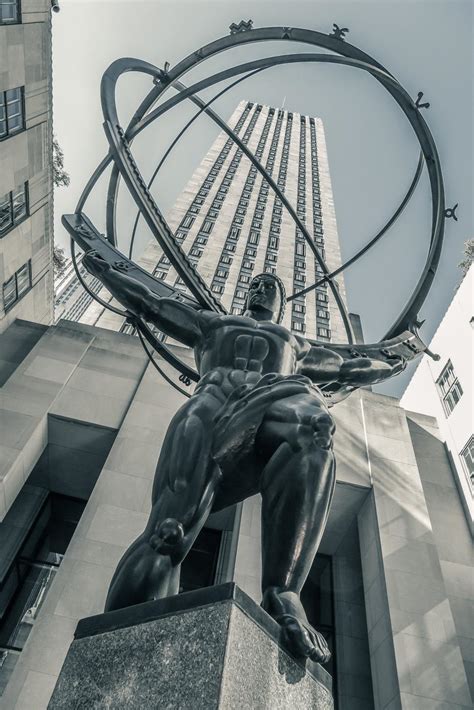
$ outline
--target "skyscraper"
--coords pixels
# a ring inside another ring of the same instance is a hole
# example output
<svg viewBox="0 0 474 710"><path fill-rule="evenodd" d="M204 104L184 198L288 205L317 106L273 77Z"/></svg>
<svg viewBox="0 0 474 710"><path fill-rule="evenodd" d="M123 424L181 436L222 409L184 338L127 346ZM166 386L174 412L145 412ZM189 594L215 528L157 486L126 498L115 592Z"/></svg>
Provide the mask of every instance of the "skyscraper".
<svg viewBox="0 0 474 710"><path fill-rule="evenodd" d="M221 132L177 200L168 221L177 239L212 289L230 312L240 313L243 308L249 283L253 275L264 271L277 273L283 281L288 295L297 292L316 281L322 272L299 229L266 182L242 152L225 133ZM331 271L338 267L341 261L323 125L320 119L241 100L228 123L278 184L312 235ZM286 309L283 324L295 332L323 341L345 341L345 330L332 294L324 284L306 295L298 296ZM145 268L179 289L185 286L156 242L151 240L139 261ZM123 321L113 313L106 313L96 304L91 304L80 321L118 330ZM343 275L338 280L339 290L345 300Z"/></svg>

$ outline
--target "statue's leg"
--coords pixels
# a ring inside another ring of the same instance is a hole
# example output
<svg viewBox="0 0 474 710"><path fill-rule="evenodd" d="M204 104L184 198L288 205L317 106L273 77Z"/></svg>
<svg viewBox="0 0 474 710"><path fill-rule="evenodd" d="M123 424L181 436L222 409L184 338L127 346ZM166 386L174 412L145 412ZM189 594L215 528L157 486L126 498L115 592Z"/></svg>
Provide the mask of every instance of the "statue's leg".
<svg viewBox="0 0 474 710"><path fill-rule="evenodd" d="M155 475L152 499L152 509L145 531L128 549L117 567L110 586L106 603L107 611L178 593L179 567L205 522L212 506L215 490L220 478L220 473L210 456L210 435L213 418L220 402L209 394L196 395L179 410L169 426L161 451Z"/></svg>
<svg viewBox="0 0 474 710"><path fill-rule="evenodd" d="M262 580L263 598L262 605L282 626L286 640L296 653L324 663L330 656L325 639L309 625L300 598L300 593L315 557L326 523L335 483L335 467L332 445L333 421L325 409L316 407L313 398L291 398L272 407L265 418L257 444L270 457L263 471L261 482L262 506Z"/></svg>

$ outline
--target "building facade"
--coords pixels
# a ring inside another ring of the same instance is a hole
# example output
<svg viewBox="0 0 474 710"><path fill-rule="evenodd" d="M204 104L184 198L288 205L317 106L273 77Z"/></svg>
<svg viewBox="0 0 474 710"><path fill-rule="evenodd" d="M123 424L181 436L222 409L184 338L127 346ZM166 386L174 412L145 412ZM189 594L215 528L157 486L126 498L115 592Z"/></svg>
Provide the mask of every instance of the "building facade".
<svg viewBox="0 0 474 710"><path fill-rule="evenodd" d="M401 399L401 404L406 408L435 417L446 445L449 456L453 464L453 470L471 529L474 533L474 506L473 502L474 482L474 374L473 370L474 350L474 317L473 312L474 268L472 264L457 291L430 344L431 351L441 355L437 362L424 355Z"/></svg>
<svg viewBox="0 0 474 710"><path fill-rule="evenodd" d="M263 272L276 272L283 281L287 294L292 294L315 282L323 274L304 238L282 204L255 168L225 133L221 131L174 206L169 219L170 228L194 265L230 312L242 313L251 276ZM340 266L341 260L323 124L320 119L241 100L229 121L229 125L264 166L284 193L309 231L331 271ZM346 336L341 317L327 283L295 299L287 308L282 324L296 332L323 341L346 342ZM180 290L185 286L156 242L151 241L138 261L140 265ZM84 323L117 330L123 326L123 320L94 302L78 320ZM345 301L344 279L341 273L337 280L340 293Z"/></svg>
<svg viewBox="0 0 474 710"><path fill-rule="evenodd" d="M52 255L53 243L53 200L51 156L52 146L51 12L51 0L8 0L0 3L0 186L0 333L18 318L46 324L53 322L53 293Z"/></svg>

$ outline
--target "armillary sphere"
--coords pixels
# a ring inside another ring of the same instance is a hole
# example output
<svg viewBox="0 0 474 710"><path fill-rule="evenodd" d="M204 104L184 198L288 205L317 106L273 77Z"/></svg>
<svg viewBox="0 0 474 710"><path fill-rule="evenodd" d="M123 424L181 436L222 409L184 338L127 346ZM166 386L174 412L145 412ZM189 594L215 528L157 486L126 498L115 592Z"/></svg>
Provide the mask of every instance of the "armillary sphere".
<svg viewBox="0 0 474 710"><path fill-rule="evenodd" d="M440 258L444 229L445 210L442 172L434 140L420 110L428 105L420 103L422 92L414 101L396 79L377 61L344 39L347 28L340 29L336 24L330 35L307 29L285 27L252 28L252 21L231 24L231 33L210 43L187 56L174 67L160 68L139 59L123 58L114 61L103 75L101 86L101 102L109 150L87 183L73 214L63 216L63 223L71 235L72 257L77 276L90 295L105 307L127 318L131 315L103 300L90 290L80 273L76 263L75 242L85 251L93 249L114 268L125 270L158 295L179 299L196 308L206 308L222 313L226 311L177 242L150 191L152 184L165 160L179 139L200 114L205 113L229 136L267 182L293 219L324 274L315 284L289 296L288 301L327 282L339 309L346 329L348 344L330 346L348 357L364 354L380 357L402 354L411 356L427 349L418 336L418 314L431 286ZM310 232L273 179L238 136L211 108L211 104L238 83L274 66L309 62L340 64L369 73L389 92L408 120L420 145L418 164L405 196L383 228L336 271L330 272ZM386 233L403 211L414 192L425 164L428 172L432 204L431 230L428 254L419 279L404 308L378 344L354 346L354 338L348 313L337 286L336 276L356 261ZM187 98L199 109L170 145L147 185L134 159L131 148L134 138L152 123ZM251 61L223 70L189 86L182 84L182 78L193 68L219 53L241 46L266 41L299 42L327 50L332 53L303 53L276 55ZM179 291L137 266L131 259L138 220L140 215L187 287L191 295ZM116 103L116 81L126 72L138 72L152 76L153 86L143 100L125 129L119 122ZM116 203L122 177L138 209L127 258L117 247ZM180 381L188 385L199 380L198 373L181 360L158 337L143 320L134 318L133 323L148 354L156 365L145 344L144 339L181 373ZM112 165L108 187L105 236L98 231L84 212L85 204L99 177ZM239 77L206 103L199 97L198 92L235 77ZM172 89L175 94L156 106L158 100ZM183 391L160 370L172 385Z"/></svg>

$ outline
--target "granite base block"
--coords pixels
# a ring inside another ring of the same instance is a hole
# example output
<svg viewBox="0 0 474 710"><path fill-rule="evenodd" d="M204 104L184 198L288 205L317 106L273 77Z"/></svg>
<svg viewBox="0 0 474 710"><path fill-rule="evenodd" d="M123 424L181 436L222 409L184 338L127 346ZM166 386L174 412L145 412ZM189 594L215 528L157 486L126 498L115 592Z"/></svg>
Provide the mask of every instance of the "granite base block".
<svg viewBox="0 0 474 710"><path fill-rule="evenodd" d="M309 661L305 664L291 656L279 643L279 626L234 584L226 584L93 617L80 621L49 705L49 710L115 709L150 710L333 710L330 676L320 666Z"/></svg>

